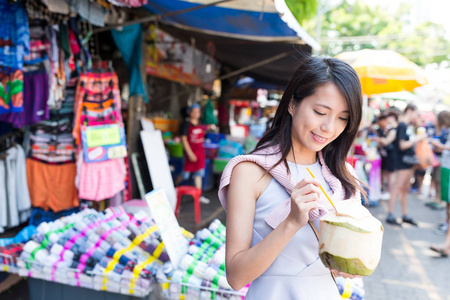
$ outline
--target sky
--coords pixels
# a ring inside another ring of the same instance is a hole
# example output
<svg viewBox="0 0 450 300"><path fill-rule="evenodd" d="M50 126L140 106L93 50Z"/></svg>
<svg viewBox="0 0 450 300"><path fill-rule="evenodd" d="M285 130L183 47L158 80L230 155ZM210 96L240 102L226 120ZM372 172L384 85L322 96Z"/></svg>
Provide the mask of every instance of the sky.
<svg viewBox="0 0 450 300"><path fill-rule="evenodd" d="M413 8L411 12L411 17L413 22L417 22L419 23L428 20L435 22L433 23L443 24L447 31L450 31L450 0L402 0L363 0L370 5L381 5L386 7L389 9L394 9L403 2L409 3L413 5Z"/></svg>

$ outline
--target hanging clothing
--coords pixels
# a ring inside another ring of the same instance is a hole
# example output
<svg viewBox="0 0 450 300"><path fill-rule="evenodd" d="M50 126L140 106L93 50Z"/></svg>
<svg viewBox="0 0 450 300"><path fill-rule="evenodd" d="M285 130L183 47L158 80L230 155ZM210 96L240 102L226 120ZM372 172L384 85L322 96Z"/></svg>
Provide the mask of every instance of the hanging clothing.
<svg viewBox="0 0 450 300"><path fill-rule="evenodd" d="M30 158L27 158L26 162L27 170L27 180L30 193L31 202L33 206L42 208L46 211L50 209L54 212L58 212L64 210L79 206L78 195L75 185L76 167L75 163L70 163L58 165L53 165L40 162Z"/></svg>
<svg viewBox="0 0 450 300"><path fill-rule="evenodd" d="M79 198L81 199L98 201L113 197L118 193L125 189L125 177L126 171L124 161L123 159L115 159L101 162L89 163L85 163L83 159L83 153L78 153L78 180Z"/></svg>
<svg viewBox="0 0 450 300"><path fill-rule="evenodd" d="M142 62L142 24L135 24L124 27L120 31L115 29L111 30L112 35L116 45L120 51L123 59L126 63L129 76L129 84L130 96L138 95L143 97L145 102L148 103L148 96L145 91L140 69Z"/></svg>
<svg viewBox="0 0 450 300"><path fill-rule="evenodd" d="M100 73L88 72L80 75L75 94L74 105L75 118L74 121L73 135L78 145L80 138L80 125L86 122L90 125L94 123L99 125L101 124L122 123L122 118L120 113L121 107L121 101L117 75L113 72ZM111 113L115 110L116 114Z"/></svg>
<svg viewBox="0 0 450 300"><path fill-rule="evenodd" d="M29 193L26 182L27 172L25 162L25 153L20 144L12 147L5 152L3 157L0 161L0 232L2 232L4 227L13 227L17 226L21 223L26 221L29 216L31 206Z"/></svg>
<svg viewBox="0 0 450 300"><path fill-rule="evenodd" d="M28 20L27 12L22 6L17 3L12 4L7 0L0 0L0 30L1 34L0 41L0 65L16 69L23 69L23 57L29 53L30 47L30 40Z"/></svg>
<svg viewBox="0 0 450 300"><path fill-rule="evenodd" d="M144 5L148 3L148 0L108 0L108 1L117 6L137 7L143 6Z"/></svg>
<svg viewBox="0 0 450 300"><path fill-rule="evenodd" d="M0 114L7 113L19 113L23 111L23 74L21 70L17 70L6 68L0 68Z"/></svg>
<svg viewBox="0 0 450 300"><path fill-rule="evenodd" d="M29 72L24 72L23 77L23 111L19 113L10 113L0 114L0 121L11 123L16 129L37 123L42 120L45 120L49 118L49 110L47 105L47 101L49 94L49 78L47 72L42 69Z"/></svg>
<svg viewBox="0 0 450 300"><path fill-rule="evenodd" d="M90 23L96 26L103 27L104 23L105 12L103 8L95 2L88 0L78 0L74 1L70 0L66 0L69 4L72 10L76 11L82 18L87 20Z"/></svg>

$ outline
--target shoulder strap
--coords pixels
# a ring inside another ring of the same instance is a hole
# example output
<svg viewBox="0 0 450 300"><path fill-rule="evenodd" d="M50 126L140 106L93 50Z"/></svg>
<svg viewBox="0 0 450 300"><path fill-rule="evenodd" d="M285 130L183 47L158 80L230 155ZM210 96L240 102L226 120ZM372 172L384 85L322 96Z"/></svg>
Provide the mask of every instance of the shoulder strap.
<svg viewBox="0 0 450 300"><path fill-rule="evenodd" d="M319 241L319 234L317 229L312 221L308 221L308 222L314 233L318 241ZM334 275L330 270L330 274L334 281L337 286L336 280Z"/></svg>

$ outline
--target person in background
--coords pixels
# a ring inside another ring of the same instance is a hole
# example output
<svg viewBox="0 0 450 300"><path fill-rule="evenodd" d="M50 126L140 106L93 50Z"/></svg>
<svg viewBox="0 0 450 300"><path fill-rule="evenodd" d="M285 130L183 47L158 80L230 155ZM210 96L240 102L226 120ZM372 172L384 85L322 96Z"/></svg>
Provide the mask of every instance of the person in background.
<svg viewBox="0 0 450 300"><path fill-rule="evenodd" d="M440 165L434 167L431 176L432 176L431 187L434 187L436 191L434 200L431 204L443 208L442 201L447 202L446 207L446 222L439 225L436 232L440 234L446 234L448 230L448 226L450 219L450 209L448 192L440 192L443 190L448 189L448 182L441 182L441 179L447 180L448 176L446 176L448 170L445 166L450 165L450 159L442 156L444 151L448 150L450 142L449 140L450 132L450 111L441 111L437 116L437 128L436 133L433 139L430 140L434 151L440 163ZM444 173L442 175L441 164L444 164Z"/></svg>
<svg viewBox="0 0 450 300"><path fill-rule="evenodd" d="M440 158L441 166L441 199L447 203L447 220L446 237L443 245L438 246L432 245L430 249L438 253L442 257L447 257L450 253L450 230L448 230L448 224L450 220L450 198L450 134L450 130L448 130L450 127L450 111L444 111L438 114L438 127L440 117L447 129L446 132L446 143L444 144L439 141L440 140L434 139L432 142L433 146L440 149L442 153ZM445 228L441 226L440 230L443 234L445 232Z"/></svg>
<svg viewBox="0 0 450 300"><path fill-rule="evenodd" d="M396 158L396 154L393 143L396 137L396 131L397 127L398 115L394 112L382 112L378 118L378 122L379 128L377 131L378 137L373 139L379 144L379 150L382 162L381 165L382 175L381 173L382 193L381 197L384 201L390 199L391 180L392 182L391 175L395 170Z"/></svg>
<svg viewBox="0 0 450 300"><path fill-rule="evenodd" d="M427 168L423 169L418 165L416 165L414 171L414 180L410 190L411 193L414 193L419 196L422 195L422 190L424 178L427 171ZM419 116L419 119L416 125L417 126L417 130L415 131L419 131L425 128L426 130L426 122L421 118L423 117ZM428 131L426 131L427 133L428 135Z"/></svg>
<svg viewBox="0 0 450 300"><path fill-rule="evenodd" d="M183 176L183 180L188 180L192 177L196 188L202 189L202 180L205 175L205 159L204 141L206 126L200 124L201 110L200 105L194 102L187 110L188 118L185 119L180 126L180 134L185 156L185 160ZM204 204L209 204L210 200L202 195L200 198L200 202Z"/></svg>
<svg viewBox="0 0 450 300"><path fill-rule="evenodd" d="M403 223L408 223L414 226L418 225L412 218L408 216L408 196L411 186L410 180L414 175L414 164L413 159L415 156L414 148L416 143L426 138L427 134L413 136L412 127L408 128L408 125L416 125L419 118L417 107L410 103L405 109L403 114L399 119L400 121L397 128L396 138L394 142L394 145L397 157L396 169L392 176L393 176L392 188L390 192L389 207L388 216L386 220L388 224L401 226L401 224L397 221L393 215L397 198L401 199L400 200L402 211L402 219Z"/></svg>

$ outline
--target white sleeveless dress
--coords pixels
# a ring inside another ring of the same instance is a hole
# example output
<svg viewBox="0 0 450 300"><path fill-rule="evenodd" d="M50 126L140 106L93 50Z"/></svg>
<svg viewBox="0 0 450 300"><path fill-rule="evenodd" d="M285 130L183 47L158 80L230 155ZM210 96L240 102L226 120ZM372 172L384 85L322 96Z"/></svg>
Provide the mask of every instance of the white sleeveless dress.
<svg viewBox="0 0 450 300"><path fill-rule="evenodd" d="M320 300L337 300L341 299L337 288L328 268L323 265L318 255L318 241L311 227L307 225L299 230L268 269L251 284L246 299L253 300L281 300L294 299L305 300L309 299ZM282 202L290 197L283 186L273 178L267 188L256 202L255 215L253 230L252 247L264 239L273 229L265 221L266 216L276 208ZM320 164L316 161L315 165L305 166L288 163L293 181L297 183L303 179L310 176L306 169L308 166L326 191L330 191L330 187L323 178ZM319 229L319 219L313 221L317 229ZM325 205L326 200L320 203Z"/></svg>

